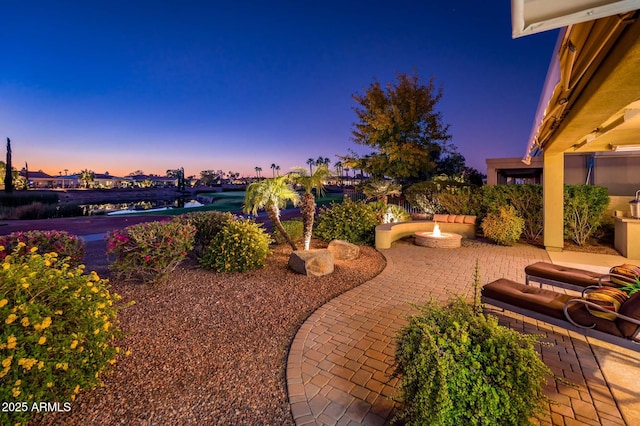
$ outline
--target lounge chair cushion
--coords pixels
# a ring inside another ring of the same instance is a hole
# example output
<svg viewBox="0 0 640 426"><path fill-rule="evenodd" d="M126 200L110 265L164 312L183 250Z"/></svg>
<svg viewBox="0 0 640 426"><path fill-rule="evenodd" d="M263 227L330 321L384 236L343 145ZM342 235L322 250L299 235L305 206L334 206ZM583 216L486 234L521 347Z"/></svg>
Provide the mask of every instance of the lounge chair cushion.
<svg viewBox="0 0 640 426"><path fill-rule="evenodd" d="M640 292L636 292L620 307L619 314L639 320L640 320ZM628 321L617 319L617 324L622 333L626 337L632 337L637 331L639 326Z"/></svg>
<svg viewBox="0 0 640 426"><path fill-rule="evenodd" d="M584 287L598 285L598 279L602 274L585 270L567 267L546 262L538 262L525 267L525 274L535 277L538 277ZM608 280L604 280L602 284L609 284Z"/></svg>
<svg viewBox="0 0 640 426"><path fill-rule="evenodd" d="M625 286L630 284L634 284L636 279L640 279L640 267L630 264L622 264L624 265L615 266L610 269L610 274L620 275L626 278L615 277L611 277L611 281L620 286Z"/></svg>
<svg viewBox="0 0 640 426"><path fill-rule="evenodd" d="M502 278L483 286L482 292L483 296L501 301L506 303L560 319L564 319L563 308L566 302L574 297L572 296L518 283L507 279Z"/></svg>
<svg viewBox="0 0 640 426"><path fill-rule="evenodd" d="M622 304L626 302L629 297L625 291L612 287L604 286L590 291L586 296L586 300L596 304L612 312L618 312ZM597 309L592 309L587 306L587 310L594 316L613 321L617 320L615 314L601 311Z"/></svg>
<svg viewBox="0 0 640 426"><path fill-rule="evenodd" d="M483 286L482 295L488 298L497 300L505 303L559 319L566 320L563 309L566 302L577 297L523 284L502 278ZM588 327L594 325L596 330L617 336L622 337L622 333L618 328L616 322L596 317L590 314L582 303L570 303L567 312L576 323Z"/></svg>

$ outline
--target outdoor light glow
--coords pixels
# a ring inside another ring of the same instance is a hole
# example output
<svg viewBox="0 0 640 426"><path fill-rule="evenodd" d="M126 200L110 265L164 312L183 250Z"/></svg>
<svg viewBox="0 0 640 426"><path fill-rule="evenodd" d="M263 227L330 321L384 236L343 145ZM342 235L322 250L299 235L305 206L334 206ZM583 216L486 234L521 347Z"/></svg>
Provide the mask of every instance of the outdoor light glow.
<svg viewBox="0 0 640 426"><path fill-rule="evenodd" d="M435 222L434 229L433 228L432 236L436 237L440 237L442 236L441 233L440 228L437 222Z"/></svg>

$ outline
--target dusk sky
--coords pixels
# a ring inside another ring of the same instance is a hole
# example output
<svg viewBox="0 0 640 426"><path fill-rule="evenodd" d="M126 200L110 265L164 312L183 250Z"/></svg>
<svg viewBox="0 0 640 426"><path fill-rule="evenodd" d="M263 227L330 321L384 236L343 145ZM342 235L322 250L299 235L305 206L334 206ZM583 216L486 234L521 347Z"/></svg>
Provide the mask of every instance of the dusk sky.
<svg viewBox="0 0 640 426"><path fill-rule="evenodd" d="M523 156L558 30L512 40L509 1L308 1L83 1L24 1L3 2L0 30L0 128L2 160L6 136L12 139L13 165L55 174L66 169L71 173L85 169L122 176L139 169L147 173L165 174L166 169L184 167L186 175L199 175L201 170L220 169L253 176L258 165L264 176L271 176L270 163L278 164L284 172L317 156L329 157L333 165L350 148L362 154L369 150L350 141L354 119L352 93L363 93L376 78L382 84L395 81L396 73L417 73L425 83L433 75L444 96L438 107L456 145L470 166L486 173L485 158Z"/></svg>

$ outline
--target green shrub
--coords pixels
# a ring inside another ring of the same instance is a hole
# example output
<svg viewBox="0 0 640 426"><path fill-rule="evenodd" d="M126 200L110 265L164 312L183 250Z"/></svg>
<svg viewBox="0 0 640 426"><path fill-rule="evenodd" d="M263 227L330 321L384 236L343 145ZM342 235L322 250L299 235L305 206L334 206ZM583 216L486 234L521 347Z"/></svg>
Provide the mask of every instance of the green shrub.
<svg viewBox="0 0 640 426"><path fill-rule="evenodd" d="M328 208L322 208L317 220L316 228L314 232L317 237L323 240L328 241L335 239L345 240L354 244L369 245L373 245L375 238L375 228L379 222L378 214L375 204L369 204L362 202L354 202L347 200L340 204L333 204Z"/></svg>
<svg viewBox="0 0 640 426"><path fill-rule="evenodd" d="M229 222L212 240L200 262L203 267L219 272L241 272L264 267L265 261L269 251L270 238L260 225L249 219L238 219Z"/></svg>
<svg viewBox="0 0 640 426"><path fill-rule="evenodd" d="M40 202L33 202L29 204L21 205L13 208L9 214L10 218L16 220L28 220L43 219L47 218L48 212L52 206L50 205L46 205Z"/></svg>
<svg viewBox="0 0 640 426"><path fill-rule="evenodd" d="M542 392L547 379L552 373L542 361L535 349L539 337L532 335L523 335L514 330L498 325L497 319L474 311L472 307L460 299L455 299L447 306L438 306L434 301L422 308L420 314L411 318L408 326L401 330L397 339L395 375L401 377L400 389L404 406L399 415L409 425L473 425L494 424L513 425L530 424L530 418L540 413L548 401Z"/></svg>
<svg viewBox="0 0 640 426"><path fill-rule="evenodd" d="M588 240L600 226L603 220L607 208L610 201L607 188L590 185L565 185L564 190L564 226L565 238L571 239L578 245L584 245Z"/></svg>
<svg viewBox="0 0 640 426"><path fill-rule="evenodd" d="M83 209L78 205L66 204L47 204L37 201L31 203L14 207L3 207L0 212L3 218L17 220L29 220L55 218L82 216L84 213Z"/></svg>
<svg viewBox="0 0 640 426"><path fill-rule="evenodd" d="M411 221L411 216L401 205L390 204L386 206L385 214L385 218L389 221L386 223L402 222L406 222Z"/></svg>
<svg viewBox="0 0 640 426"><path fill-rule="evenodd" d="M0 261L8 254L16 250L15 254L24 256L29 255L30 251L33 247L37 247L39 252L42 254L53 252L57 253L60 258L68 258L68 263L72 266L77 266L82 263L85 251L84 243L80 238L65 231L24 231L14 232L8 235L0 236L0 246L4 246L5 250L0 252ZM19 243L23 244L18 248Z"/></svg>
<svg viewBox="0 0 640 426"><path fill-rule="evenodd" d="M427 181L414 184L405 189L403 193L406 198L412 206L418 208L427 215L428 218L432 218L434 214L442 213L444 212L443 208L438 199L437 195L441 190L441 183L434 181Z"/></svg>
<svg viewBox="0 0 640 426"><path fill-rule="evenodd" d="M197 228L183 220L149 222L133 225L123 229L109 232L106 237L107 243L107 255L113 259L110 269L116 277L129 281L140 281L155 284L165 282L169 275L186 256L193 247L193 240Z"/></svg>
<svg viewBox="0 0 640 426"><path fill-rule="evenodd" d="M406 222L411 221L411 216L402 206L394 204L385 204L379 201L370 203L370 204L376 211L378 219L378 223L387 223Z"/></svg>
<svg viewBox="0 0 640 426"><path fill-rule="evenodd" d="M292 240L295 241L301 240L303 237L303 223L301 219L290 219L292 220L283 221L282 224L285 230ZM287 244L287 242L282 235L275 229L270 235L277 244Z"/></svg>
<svg viewBox="0 0 640 426"><path fill-rule="evenodd" d="M209 245L215 236L230 222L236 217L232 214L227 212L208 211L210 212L198 212L185 214L177 217L176 220L185 220L192 224L196 229L192 253L197 260L204 255Z"/></svg>
<svg viewBox="0 0 640 426"><path fill-rule="evenodd" d="M484 236L501 245L512 245L516 243L522 234L524 224L524 220L518 216L513 206L501 207L498 213L490 213L482 222L482 228Z"/></svg>
<svg viewBox="0 0 640 426"><path fill-rule="evenodd" d="M479 188L471 187L467 187L453 193L447 192L440 193L437 195L438 201L441 206L444 213L458 215L473 215L478 216L481 210L480 207L481 200Z"/></svg>
<svg viewBox="0 0 640 426"><path fill-rule="evenodd" d="M33 403L42 401L67 405L81 389L91 389L100 383L100 376L116 359L119 348L113 346L113 339L120 336L114 303L120 297L109 292L107 281L99 278L96 273L83 274L84 266L72 267L59 258L55 252L40 255L34 246L26 256L21 252L27 247L20 243L16 247L16 252L5 257L0 266L0 373L0 400L4 403L17 403L27 411L0 412L0 424L12 424L28 421Z"/></svg>
<svg viewBox="0 0 640 426"><path fill-rule="evenodd" d="M475 192L474 186L460 180L443 175L435 177L432 181L419 182L408 187L403 192L406 198L412 206L420 208L429 218L438 213L448 213L447 208L451 208L451 205L447 206L442 203L443 197L447 201L451 202L455 197L446 197L445 195L471 194ZM469 204L465 212L450 214L476 214L474 205Z"/></svg>
<svg viewBox="0 0 640 426"><path fill-rule="evenodd" d="M490 213L498 213L500 208L512 205L515 209L518 215L523 218L524 222L523 235L528 241L534 241L543 233L543 194L542 185L536 184L520 184L516 185L494 185L482 187L481 194L481 207L480 217L483 218Z"/></svg>

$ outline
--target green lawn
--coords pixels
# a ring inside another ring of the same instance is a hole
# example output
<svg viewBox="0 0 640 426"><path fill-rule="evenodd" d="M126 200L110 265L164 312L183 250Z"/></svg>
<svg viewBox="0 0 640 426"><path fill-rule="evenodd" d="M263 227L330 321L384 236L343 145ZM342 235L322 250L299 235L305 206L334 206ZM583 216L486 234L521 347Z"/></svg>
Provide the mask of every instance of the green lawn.
<svg viewBox="0 0 640 426"><path fill-rule="evenodd" d="M133 214L175 215L193 212L206 211L237 212L242 212L245 194L244 190L235 192L203 193L200 195L213 197L213 203L199 207L185 208L174 208L162 211L142 212L130 213ZM317 199L316 200L317 205L322 206L328 205L332 202L341 202L343 198L342 194L331 193ZM290 203L287 208L293 207Z"/></svg>

